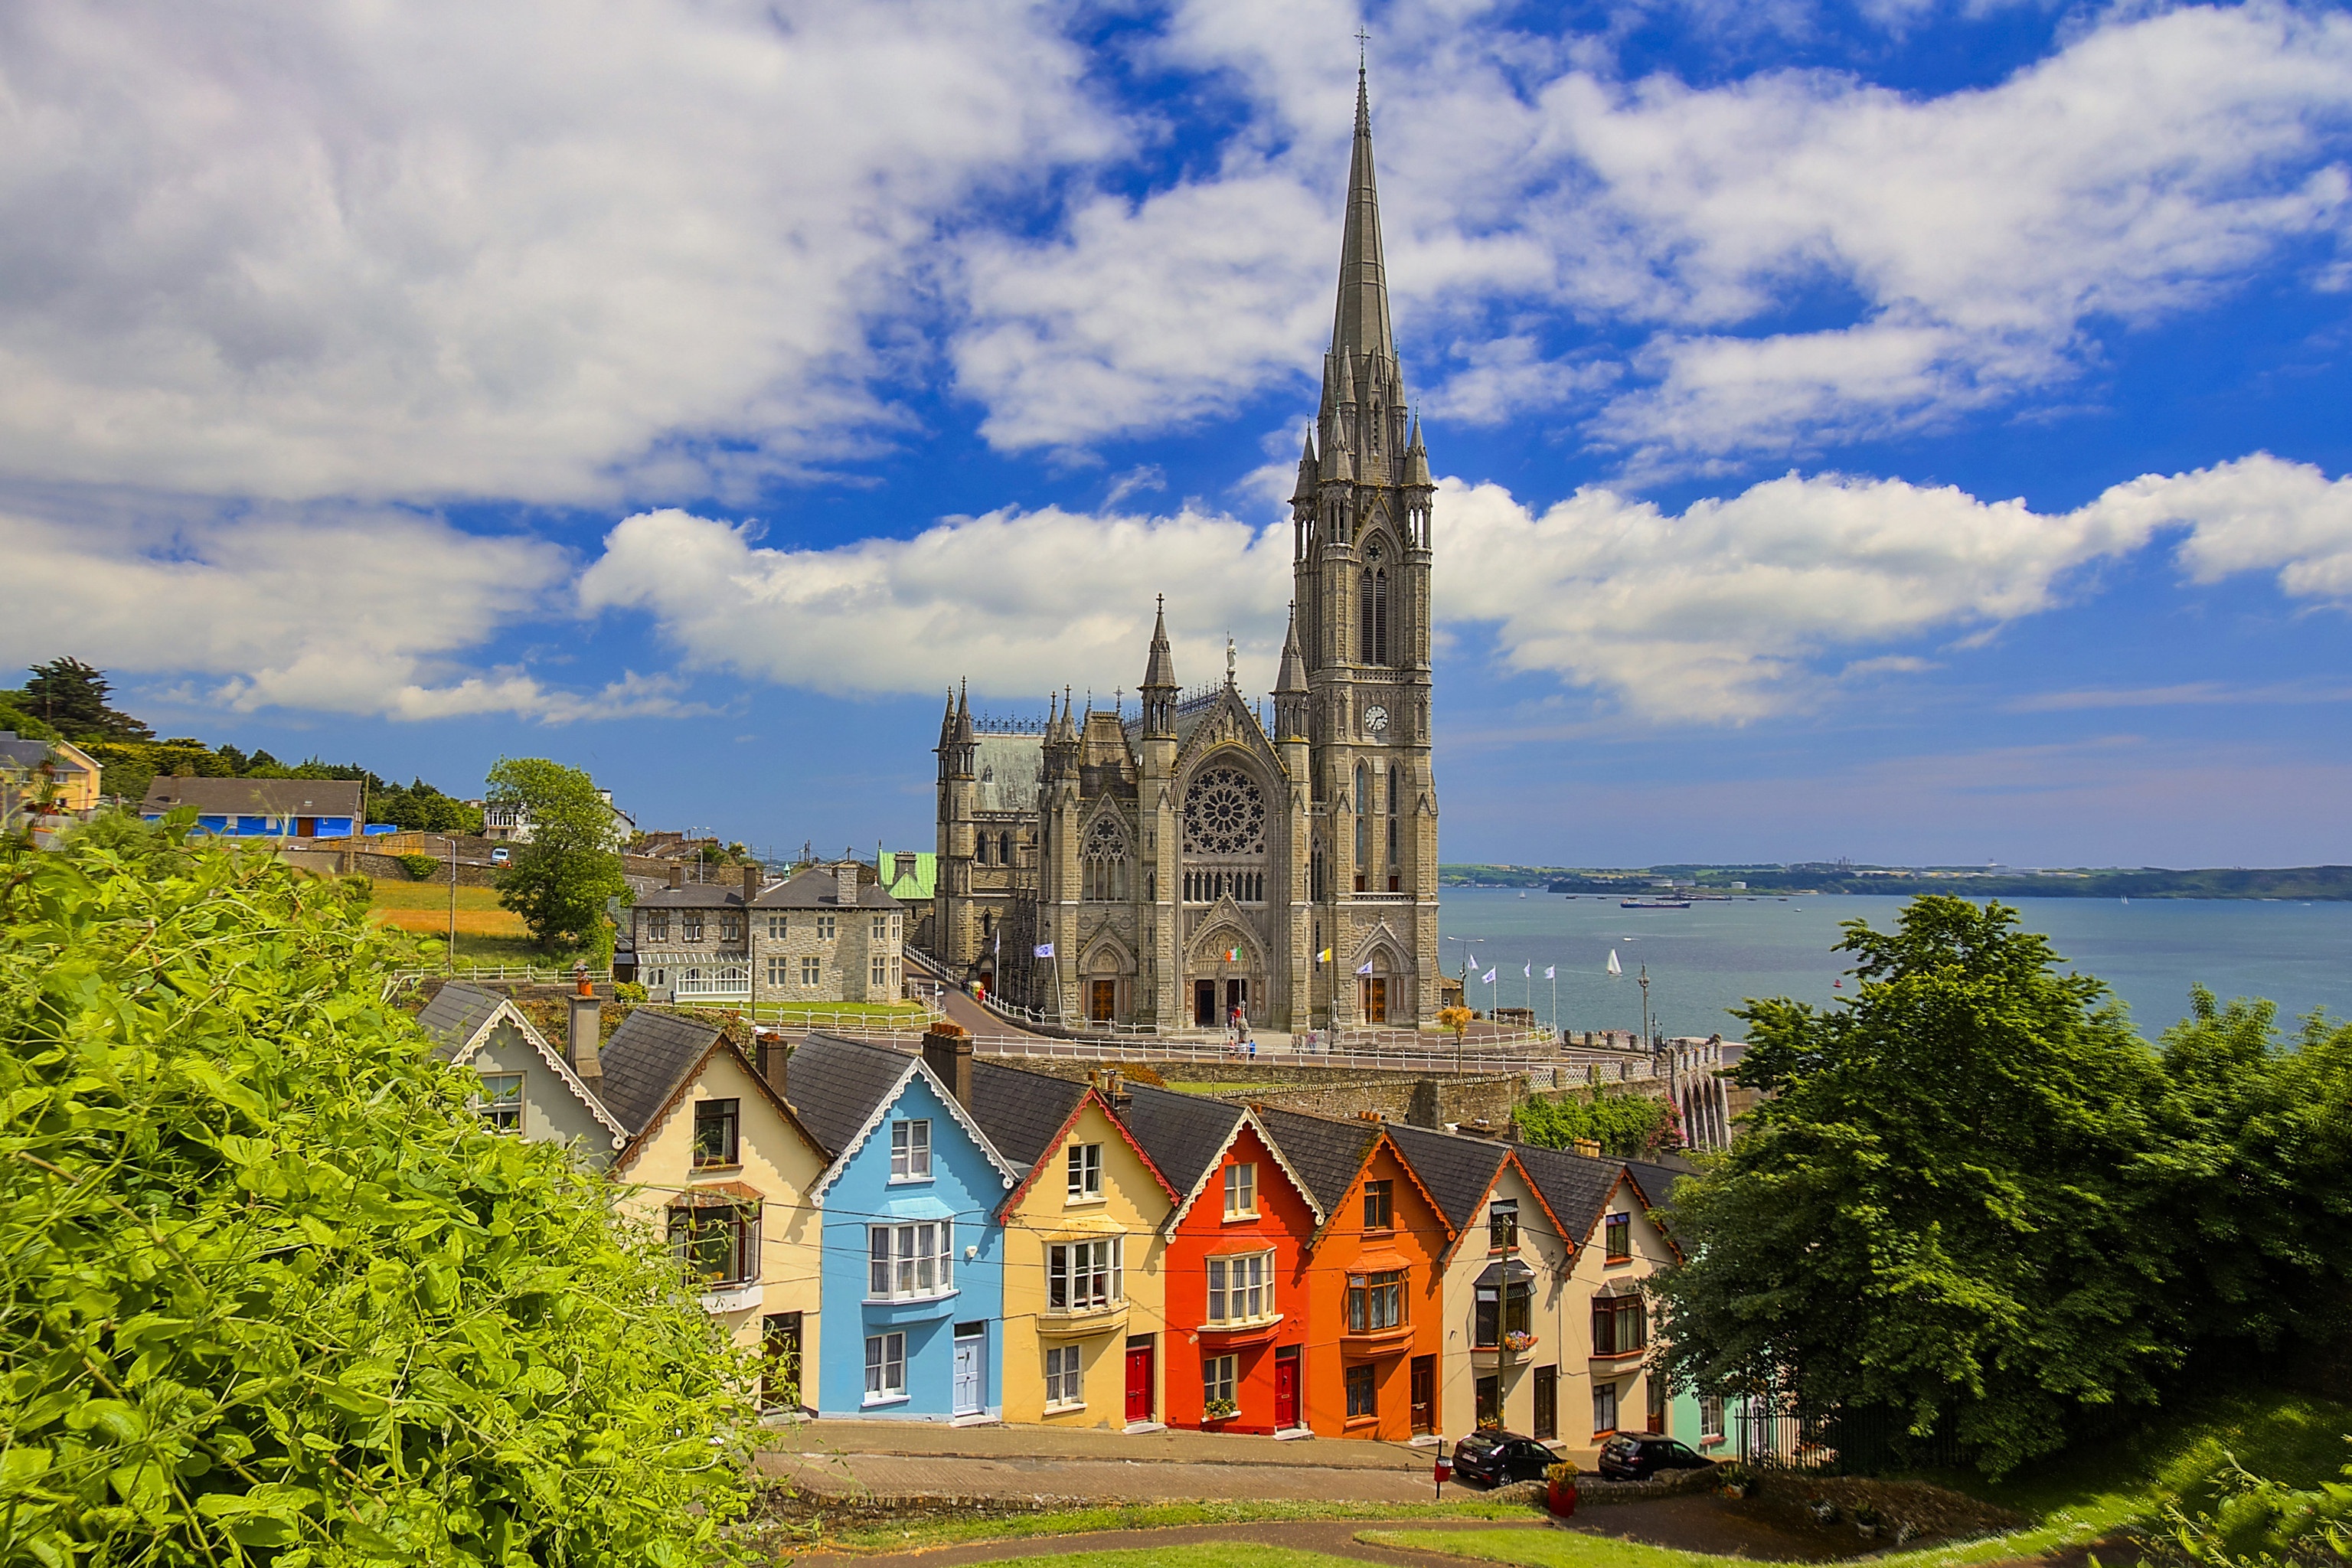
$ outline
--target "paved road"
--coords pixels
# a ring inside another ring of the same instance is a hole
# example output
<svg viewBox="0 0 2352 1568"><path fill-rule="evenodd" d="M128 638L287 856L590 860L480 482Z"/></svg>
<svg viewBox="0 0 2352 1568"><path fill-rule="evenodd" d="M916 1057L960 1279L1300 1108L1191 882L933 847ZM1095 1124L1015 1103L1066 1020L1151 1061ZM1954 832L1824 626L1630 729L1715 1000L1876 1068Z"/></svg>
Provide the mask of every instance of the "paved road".
<svg viewBox="0 0 2352 1568"><path fill-rule="evenodd" d="M1459 1568L1465 1560L1446 1553L1396 1550L1357 1541L1356 1534L1368 1528L1386 1528L1361 1521L1310 1521L1229 1525L1180 1526L970 1543L887 1554L814 1552L790 1559L795 1568L825 1568L879 1561L915 1563L921 1568L948 1568L1013 1559L1114 1551L1165 1551L1175 1547L1224 1542L1273 1546L1401 1568L1427 1568L1439 1563ZM1433 1522L1425 1528L1462 1531L1528 1528L1523 1524L1475 1521Z"/></svg>

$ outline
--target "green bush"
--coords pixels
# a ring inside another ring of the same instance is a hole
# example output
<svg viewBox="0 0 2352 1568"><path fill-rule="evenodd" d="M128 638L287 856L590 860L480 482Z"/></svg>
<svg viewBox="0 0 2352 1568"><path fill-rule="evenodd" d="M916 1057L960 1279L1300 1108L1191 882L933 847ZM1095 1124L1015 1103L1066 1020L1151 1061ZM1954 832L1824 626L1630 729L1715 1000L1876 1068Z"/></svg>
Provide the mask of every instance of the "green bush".
<svg viewBox="0 0 2352 1568"><path fill-rule="evenodd" d="M615 999L620 1002L633 1004L645 1004L648 999L647 988L644 984L634 982L623 982L614 984L614 989Z"/></svg>
<svg viewBox="0 0 2352 1568"><path fill-rule="evenodd" d="M445 868L444 862L433 856L423 854L403 854L395 858L412 880L423 881L430 879Z"/></svg>
<svg viewBox="0 0 2352 1568"><path fill-rule="evenodd" d="M613 1216L601 1184L551 1146L489 1133L467 1111L468 1075L438 1065L412 1020L376 1000L401 939L370 931L342 882L298 876L268 856L118 827L57 854L0 858L0 1561L66 1568L96 1564L677 1563L711 1558L744 1507L742 1366L679 1285L674 1263Z"/></svg>

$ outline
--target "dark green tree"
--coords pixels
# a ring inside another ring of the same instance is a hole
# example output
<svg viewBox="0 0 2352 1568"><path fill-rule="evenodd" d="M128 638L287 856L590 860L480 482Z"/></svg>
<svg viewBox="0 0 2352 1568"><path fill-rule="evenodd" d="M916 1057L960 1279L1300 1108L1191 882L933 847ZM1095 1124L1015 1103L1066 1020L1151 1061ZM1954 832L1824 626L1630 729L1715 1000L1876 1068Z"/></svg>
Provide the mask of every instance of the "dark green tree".
<svg viewBox="0 0 2352 1568"><path fill-rule="evenodd" d="M587 773L545 759L501 759L488 776L491 803L518 807L529 815L530 839L515 847L512 863L498 879L500 905L521 917L534 940L550 952L582 949L608 961L613 933L604 913L609 900L629 895L611 812Z"/></svg>
<svg viewBox="0 0 2352 1568"><path fill-rule="evenodd" d="M740 1429L747 1374L680 1283L676 1262L611 1212L608 1189L554 1146L490 1132L467 1108L479 1081L438 1063L413 1021L378 998L400 942L366 926L354 889L302 876L266 855L191 842L117 816L89 825L62 853L0 858L0 1562L62 1565L689 1563L722 1557L745 1496Z"/></svg>
<svg viewBox="0 0 2352 1568"><path fill-rule="evenodd" d="M2097 980L2058 972L2059 957L2008 908L1932 895L1907 905L1890 934L1848 921L1839 950L1855 954L1858 994L1825 1011L1787 999L1750 1002L1748 1046L1736 1079L1767 1093L1730 1152L1703 1177L1678 1184L1676 1230L1689 1261L1659 1279L1673 1373L1688 1385L1735 1392L1776 1387L1807 1411L1879 1409L1917 1434L1946 1434L1990 1473L2061 1446L2084 1411L2155 1402L2162 1376L2183 1361L2192 1323L2177 1287L2187 1267L2179 1236L2162 1213L2168 1174L2150 1161L2161 1149L2162 1066Z"/></svg>
<svg viewBox="0 0 2352 1568"><path fill-rule="evenodd" d="M100 670L70 657L62 657L31 667L25 691L26 707L68 736L122 741L152 740L152 728L110 706L110 684Z"/></svg>

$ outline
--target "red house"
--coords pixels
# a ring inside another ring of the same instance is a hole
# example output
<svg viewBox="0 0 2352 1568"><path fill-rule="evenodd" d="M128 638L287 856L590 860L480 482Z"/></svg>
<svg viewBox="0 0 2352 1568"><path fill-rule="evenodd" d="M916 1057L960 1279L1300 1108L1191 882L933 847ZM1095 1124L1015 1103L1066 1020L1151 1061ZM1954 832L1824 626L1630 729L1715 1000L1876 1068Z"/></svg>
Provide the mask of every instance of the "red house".
<svg viewBox="0 0 2352 1568"><path fill-rule="evenodd" d="M1322 1222L1322 1211L1254 1113L1243 1106L1137 1085L1125 1118L1129 1131L1179 1195L1166 1226L1162 1263L1168 1350L1164 1419L1171 1426L1265 1434L1306 1426L1303 1356L1308 1335L1306 1244Z"/></svg>

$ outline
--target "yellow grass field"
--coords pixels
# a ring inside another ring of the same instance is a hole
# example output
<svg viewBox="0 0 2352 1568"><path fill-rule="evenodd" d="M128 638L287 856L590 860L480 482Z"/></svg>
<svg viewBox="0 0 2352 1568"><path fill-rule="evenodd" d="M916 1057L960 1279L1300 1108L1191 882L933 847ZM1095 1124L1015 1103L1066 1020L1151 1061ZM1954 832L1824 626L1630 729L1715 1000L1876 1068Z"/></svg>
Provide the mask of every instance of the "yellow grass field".
<svg viewBox="0 0 2352 1568"><path fill-rule="evenodd" d="M449 889L445 885L378 879L373 883L370 921L422 935L446 935L449 929ZM520 937L527 933L521 918L499 907L495 889L463 887L457 889L457 931L460 936Z"/></svg>

